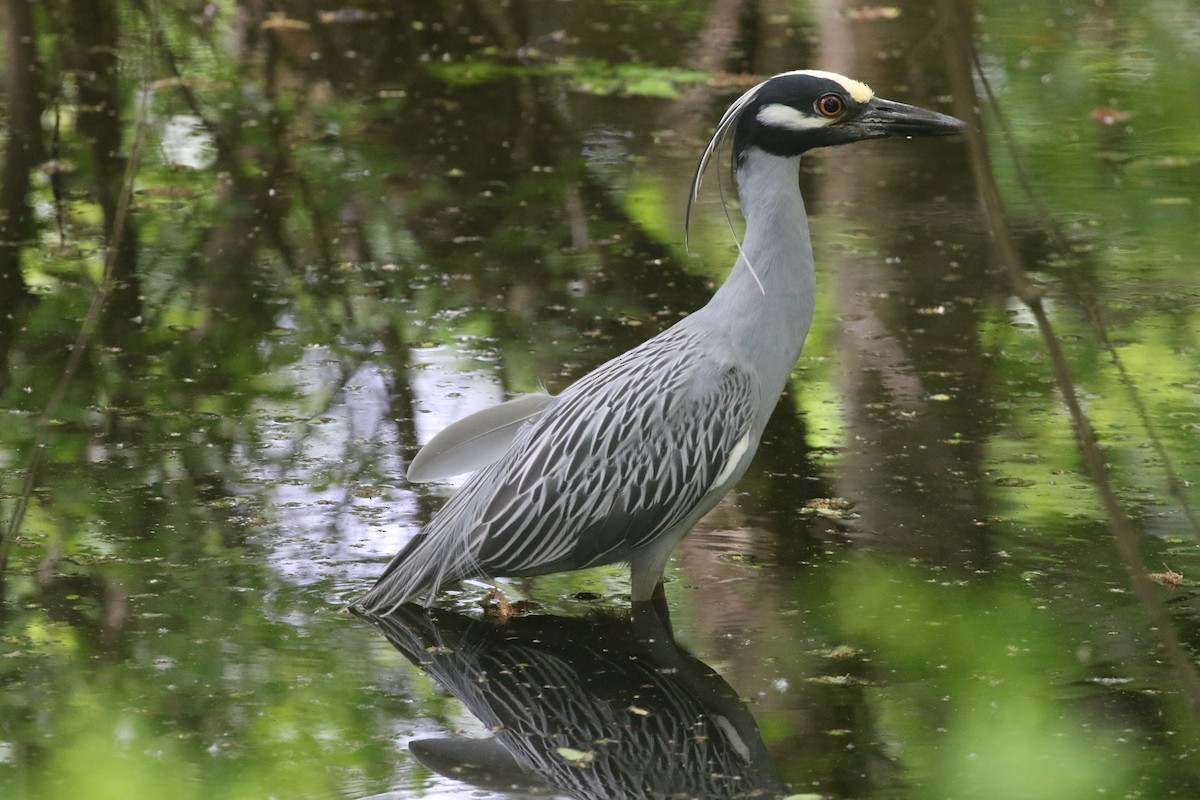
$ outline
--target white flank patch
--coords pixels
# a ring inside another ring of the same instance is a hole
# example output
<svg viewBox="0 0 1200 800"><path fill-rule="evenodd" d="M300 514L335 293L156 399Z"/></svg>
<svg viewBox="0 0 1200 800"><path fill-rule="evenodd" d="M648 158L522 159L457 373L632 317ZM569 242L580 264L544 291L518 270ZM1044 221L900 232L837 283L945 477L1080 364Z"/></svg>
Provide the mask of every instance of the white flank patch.
<svg viewBox="0 0 1200 800"><path fill-rule="evenodd" d="M806 114L786 104L771 104L760 109L756 117L759 122L768 126L782 128L795 131L800 131L821 128L833 123L836 119Z"/></svg>
<svg viewBox="0 0 1200 800"><path fill-rule="evenodd" d="M716 478L713 483L713 488L720 486L727 481L736 469L750 444L750 433L748 432L740 439L736 443L730 453L728 461Z"/></svg>

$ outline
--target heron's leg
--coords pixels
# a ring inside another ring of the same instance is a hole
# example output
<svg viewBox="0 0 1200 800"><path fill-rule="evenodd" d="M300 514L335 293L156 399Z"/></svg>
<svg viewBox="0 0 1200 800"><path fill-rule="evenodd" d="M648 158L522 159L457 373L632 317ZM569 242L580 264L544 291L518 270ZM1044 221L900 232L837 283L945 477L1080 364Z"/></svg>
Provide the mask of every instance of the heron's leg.
<svg viewBox="0 0 1200 800"><path fill-rule="evenodd" d="M665 598L663 583L664 570L672 550L679 537L662 537L656 542L643 549L634 552L630 558L631 582L631 601L636 602L646 602L657 598Z"/></svg>
<svg viewBox="0 0 1200 800"><path fill-rule="evenodd" d="M673 627L671 621L669 611L664 594L658 594L648 601L631 603L631 617L635 630L639 635L640 640L646 642L662 641L669 643L674 641Z"/></svg>

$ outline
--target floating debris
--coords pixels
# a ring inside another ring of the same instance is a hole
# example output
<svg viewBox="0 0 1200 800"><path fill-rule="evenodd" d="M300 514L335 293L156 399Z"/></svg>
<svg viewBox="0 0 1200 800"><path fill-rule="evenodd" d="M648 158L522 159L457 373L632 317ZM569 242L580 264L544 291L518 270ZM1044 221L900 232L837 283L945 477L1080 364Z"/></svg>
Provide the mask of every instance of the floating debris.
<svg viewBox="0 0 1200 800"><path fill-rule="evenodd" d="M563 760L577 767L586 768L590 766L595 757L594 751L582 751L567 747L558 747L556 752Z"/></svg>
<svg viewBox="0 0 1200 800"><path fill-rule="evenodd" d="M1183 575L1165 566L1163 572L1148 573L1147 577L1154 582L1173 588L1180 588L1185 586L1185 580Z"/></svg>

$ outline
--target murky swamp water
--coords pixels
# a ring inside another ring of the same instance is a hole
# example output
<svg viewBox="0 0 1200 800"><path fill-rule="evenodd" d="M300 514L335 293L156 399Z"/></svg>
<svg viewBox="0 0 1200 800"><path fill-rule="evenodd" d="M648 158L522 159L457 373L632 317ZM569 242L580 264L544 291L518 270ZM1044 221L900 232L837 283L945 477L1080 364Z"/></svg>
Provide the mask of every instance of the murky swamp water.
<svg viewBox="0 0 1200 800"><path fill-rule="evenodd" d="M1200 63L1200 12L1179 2L784 3L572 2L309 4L8 1L4 9L3 171L0 175L0 578L0 796L22 798L704 797L955 798L1200 797L1196 483L1200 478L1199 107L1190 98ZM807 155L801 173L818 265L818 319L749 474L674 553L664 615L628 615L628 576L618 567L502 584L530 613L502 625L484 614L478 585L447 592L431 613L406 612L378 628L341 611L454 490L455 484L408 485L404 465L446 423L519 392L559 389L706 302L736 254L712 173L683 246L685 196L698 154L725 106L759 77L802 66L863 78L882 96L969 116L979 107L985 137L864 143ZM991 231L1005 219L1025 272L1014 278ZM1072 429L1082 417L1095 429L1098 448L1081 447ZM994 180L1005 214L980 201Z"/></svg>

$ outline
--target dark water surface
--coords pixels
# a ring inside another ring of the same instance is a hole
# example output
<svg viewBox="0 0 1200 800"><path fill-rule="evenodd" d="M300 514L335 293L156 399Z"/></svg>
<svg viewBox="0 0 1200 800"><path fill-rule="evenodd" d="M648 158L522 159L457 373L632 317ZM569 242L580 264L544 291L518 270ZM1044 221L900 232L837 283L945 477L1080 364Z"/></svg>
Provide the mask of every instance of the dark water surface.
<svg viewBox="0 0 1200 800"><path fill-rule="evenodd" d="M353 3L5 0L0 191L0 793L3 798L460 798L473 797L1190 798L1200 796L1196 485L1200 477L1200 103L1200 10L1171 0L863 4L659 0ZM981 108L983 137L864 143L806 156L801 173L818 262L818 317L748 476L674 553L667 589L669 616L628 616L628 574L616 567L503 584L533 610L503 626L483 614L478 585L446 593L439 607L374 626L340 611L453 491L453 484L408 485L405 463L444 424L518 392L560 388L706 302L736 255L712 172L683 248L683 209L694 164L720 112L759 77L804 66L835 70L869 82L880 95L968 117ZM1096 446L1079 446L1074 426L1094 428Z"/></svg>

